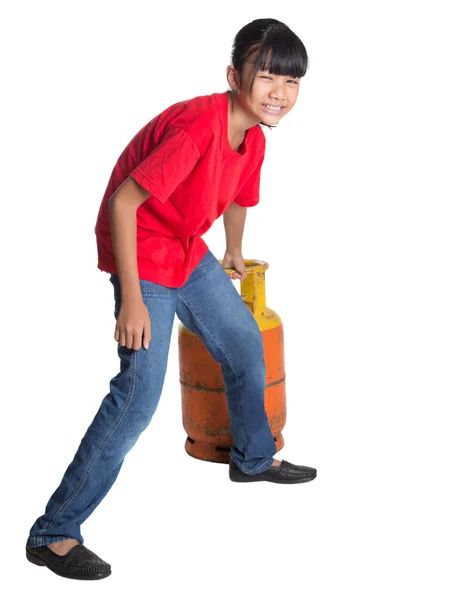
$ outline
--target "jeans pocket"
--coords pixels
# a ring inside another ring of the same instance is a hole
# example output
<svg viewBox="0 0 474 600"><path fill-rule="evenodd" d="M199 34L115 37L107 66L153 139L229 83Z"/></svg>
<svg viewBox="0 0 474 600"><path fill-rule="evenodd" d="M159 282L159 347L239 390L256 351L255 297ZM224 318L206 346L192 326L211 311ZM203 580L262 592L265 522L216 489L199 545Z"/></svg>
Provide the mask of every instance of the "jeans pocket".
<svg viewBox="0 0 474 600"><path fill-rule="evenodd" d="M167 298L171 297L172 288L151 282L147 280L139 279L140 286L142 297L160 297Z"/></svg>
<svg viewBox="0 0 474 600"><path fill-rule="evenodd" d="M199 270L203 272L207 272L216 266L216 264L220 266L219 262L210 250L208 250L202 259L198 266Z"/></svg>

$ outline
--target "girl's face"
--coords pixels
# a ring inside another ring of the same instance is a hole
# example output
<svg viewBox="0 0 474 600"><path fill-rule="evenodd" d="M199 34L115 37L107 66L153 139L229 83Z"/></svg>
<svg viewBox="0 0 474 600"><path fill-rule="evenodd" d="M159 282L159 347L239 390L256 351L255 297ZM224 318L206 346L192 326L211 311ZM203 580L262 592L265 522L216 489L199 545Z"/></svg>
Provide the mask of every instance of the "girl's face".
<svg viewBox="0 0 474 600"><path fill-rule="evenodd" d="M271 74L267 71L261 70L256 73L251 93L250 86L255 67L255 59L250 58L248 62L244 63L242 77L241 79L236 71L232 72L238 81L238 91L235 96L241 108L248 114L252 113L255 118L256 122L262 122L269 125L276 125L282 117L289 113L295 104L299 93L300 79L289 76Z"/></svg>

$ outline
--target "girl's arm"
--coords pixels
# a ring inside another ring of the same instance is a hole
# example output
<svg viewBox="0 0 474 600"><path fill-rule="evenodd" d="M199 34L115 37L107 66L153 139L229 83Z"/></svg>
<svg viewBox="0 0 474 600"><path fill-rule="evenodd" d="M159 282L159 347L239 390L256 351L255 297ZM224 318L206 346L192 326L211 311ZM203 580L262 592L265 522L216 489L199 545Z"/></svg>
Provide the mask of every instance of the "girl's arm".
<svg viewBox="0 0 474 600"><path fill-rule="evenodd" d="M223 216L226 238L226 253L233 255L242 255L242 241L245 221L246 219L247 208L239 206L233 202L232 202L225 212Z"/></svg>
<svg viewBox="0 0 474 600"><path fill-rule="evenodd" d="M242 207L232 202L223 215L226 239L226 248L222 264L223 268L234 268L238 272L231 275L232 279L238 278L242 280L245 279L246 275L244 260L242 256L242 243L243 233L247 210L247 207Z"/></svg>
<svg viewBox="0 0 474 600"><path fill-rule="evenodd" d="M136 213L138 208L151 194L130 177L116 190L108 202L109 216L114 254L120 283L122 299L126 302L142 299L141 291L138 274L137 255L137 234Z"/></svg>

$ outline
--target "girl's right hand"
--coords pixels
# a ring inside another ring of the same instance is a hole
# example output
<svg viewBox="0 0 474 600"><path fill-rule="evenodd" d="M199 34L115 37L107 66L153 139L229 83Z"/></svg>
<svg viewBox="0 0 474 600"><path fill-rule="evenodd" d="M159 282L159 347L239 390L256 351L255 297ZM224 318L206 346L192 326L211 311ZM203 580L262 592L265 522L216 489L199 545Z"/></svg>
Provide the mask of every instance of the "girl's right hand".
<svg viewBox="0 0 474 600"><path fill-rule="evenodd" d="M142 346L142 337L143 339L143 348L148 349L151 338L151 320L146 306L142 300L133 300L135 301L122 302L119 311L116 325L114 338L121 346L125 346L130 349L139 350Z"/></svg>

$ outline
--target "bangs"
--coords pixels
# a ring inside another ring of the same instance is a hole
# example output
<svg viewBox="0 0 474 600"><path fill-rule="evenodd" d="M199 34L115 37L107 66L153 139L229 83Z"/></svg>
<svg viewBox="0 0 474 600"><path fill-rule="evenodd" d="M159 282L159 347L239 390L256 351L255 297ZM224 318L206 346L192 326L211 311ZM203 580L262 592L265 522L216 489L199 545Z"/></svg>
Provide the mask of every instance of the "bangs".
<svg viewBox="0 0 474 600"><path fill-rule="evenodd" d="M252 53L257 49L255 69L254 77L259 70L264 70L275 75L290 76L298 78L302 78L306 73L308 66L308 57L304 46L299 38L290 31L286 31L277 30L268 33L258 49L254 45Z"/></svg>

